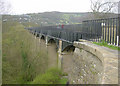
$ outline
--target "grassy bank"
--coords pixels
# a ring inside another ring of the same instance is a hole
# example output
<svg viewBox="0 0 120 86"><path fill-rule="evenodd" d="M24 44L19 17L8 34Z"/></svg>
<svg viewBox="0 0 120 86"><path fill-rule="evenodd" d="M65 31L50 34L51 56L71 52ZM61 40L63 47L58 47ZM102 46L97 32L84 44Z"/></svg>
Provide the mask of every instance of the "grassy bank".
<svg viewBox="0 0 120 86"><path fill-rule="evenodd" d="M36 43L36 42L34 38L29 32L25 30L23 25L18 23L19 22L4 22L3 25L3 30L2 37L3 35L2 43L2 47L3 51L2 56L2 64L3 66L2 71L3 75L2 80L3 78L3 83L6 84L21 83L19 84L25 83L29 81L32 81L38 74L43 73L47 70L48 62L48 57L45 52L46 51L38 51L41 49L37 48Z"/></svg>
<svg viewBox="0 0 120 86"><path fill-rule="evenodd" d="M108 43L103 40L104 41L98 42L93 42L94 44L102 46L107 47L114 50L120 50L120 47L119 47L112 45L108 45Z"/></svg>
<svg viewBox="0 0 120 86"><path fill-rule="evenodd" d="M2 66L3 64L2 71L2 83L5 84L27 84L25 83L32 84L45 84L49 83L54 84L65 84L67 81L67 79L61 77L64 75L60 70L56 68L50 69L48 69L48 55L46 50L44 49L45 50L40 49L38 40L37 42L35 38L35 37L28 32L28 31L24 29L24 25L21 24L17 22L12 22L13 21L9 22L3 22L2 43L2 51L3 49L2 58Z"/></svg>

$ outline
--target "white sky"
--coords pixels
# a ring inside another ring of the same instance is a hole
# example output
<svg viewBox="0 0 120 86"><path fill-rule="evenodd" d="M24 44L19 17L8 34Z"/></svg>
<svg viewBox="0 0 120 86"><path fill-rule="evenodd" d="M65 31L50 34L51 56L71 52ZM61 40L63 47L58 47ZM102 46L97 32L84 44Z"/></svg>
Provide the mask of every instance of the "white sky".
<svg viewBox="0 0 120 86"><path fill-rule="evenodd" d="M18 14L33 13L44 12L49 11L53 11L68 12L89 12L90 10L90 0L8 0L6 1L10 2L11 6L12 10L11 8L11 13L14 14ZM113 1L117 1L119 0L115 0Z"/></svg>
<svg viewBox="0 0 120 86"><path fill-rule="evenodd" d="M53 11L68 12L88 12L90 9L90 0L9 0L11 4L12 10L11 9L12 13L16 14L31 13L44 12L49 11Z"/></svg>

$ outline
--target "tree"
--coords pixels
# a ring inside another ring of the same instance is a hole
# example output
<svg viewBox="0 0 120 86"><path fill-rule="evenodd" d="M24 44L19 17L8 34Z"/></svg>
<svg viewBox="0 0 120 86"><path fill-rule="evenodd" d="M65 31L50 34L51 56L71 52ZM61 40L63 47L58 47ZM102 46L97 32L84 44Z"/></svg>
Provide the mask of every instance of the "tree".
<svg viewBox="0 0 120 86"><path fill-rule="evenodd" d="M0 0L0 14L6 14L10 13L10 9L11 7L10 3L4 0Z"/></svg>
<svg viewBox="0 0 120 86"><path fill-rule="evenodd" d="M108 0L110 1L100 0L93 0L95 1L91 0L90 0L91 2L91 9L94 14L94 17L97 18L106 17L104 16L108 13L112 13L116 11L118 10L116 10L118 6L118 2L112 1Z"/></svg>

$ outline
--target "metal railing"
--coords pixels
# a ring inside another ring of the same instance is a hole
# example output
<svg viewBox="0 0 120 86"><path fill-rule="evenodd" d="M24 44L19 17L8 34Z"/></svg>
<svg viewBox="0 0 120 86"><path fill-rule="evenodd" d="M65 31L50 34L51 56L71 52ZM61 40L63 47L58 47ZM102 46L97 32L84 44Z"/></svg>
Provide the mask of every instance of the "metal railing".
<svg viewBox="0 0 120 86"><path fill-rule="evenodd" d="M84 21L83 20L82 24L70 25L64 25L64 28L62 28L58 26L48 26L40 27L28 28L28 29L38 33L43 33L41 34L48 35L54 37L63 39L71 42L78 41L80 39L85 39L87 40L99 42L99 41L103 40L108 43L111 44L118 45L119 43L119 34L120 30L119 25L120 18L109 18L107 19L88 20Z"/></svg>
<svg viewBox="0 0 120 86"><path fill-rule="evenodd" d="M119 18L107 18L109 19L105 19L91 20L83 21L83 27L85 32L90 33L90 35L89 35L92 39L90 40L95 41L99 41L103 40L108 43L111 44L118 45L119 43L118 38L120 30L118 29L120 29L119 26L119 20L120 22ZM95 34L96 35L91 35L91 34Z"/></svg>

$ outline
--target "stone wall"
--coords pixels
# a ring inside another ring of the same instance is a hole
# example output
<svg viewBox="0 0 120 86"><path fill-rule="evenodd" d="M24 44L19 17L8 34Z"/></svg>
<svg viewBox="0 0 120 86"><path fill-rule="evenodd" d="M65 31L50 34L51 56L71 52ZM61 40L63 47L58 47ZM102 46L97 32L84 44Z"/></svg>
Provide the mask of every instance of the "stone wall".
<svg viewBox="0 0 120 86"><path fill-rule="evenodd" d="M74 42L74 46L76 47L74 53L72 60L73 60L73 68L71 69L71 73L69 77L71 83L80 84L117 84L118 82L118 51L112 50L104 47L98 46L88 42Z"/></svg>

